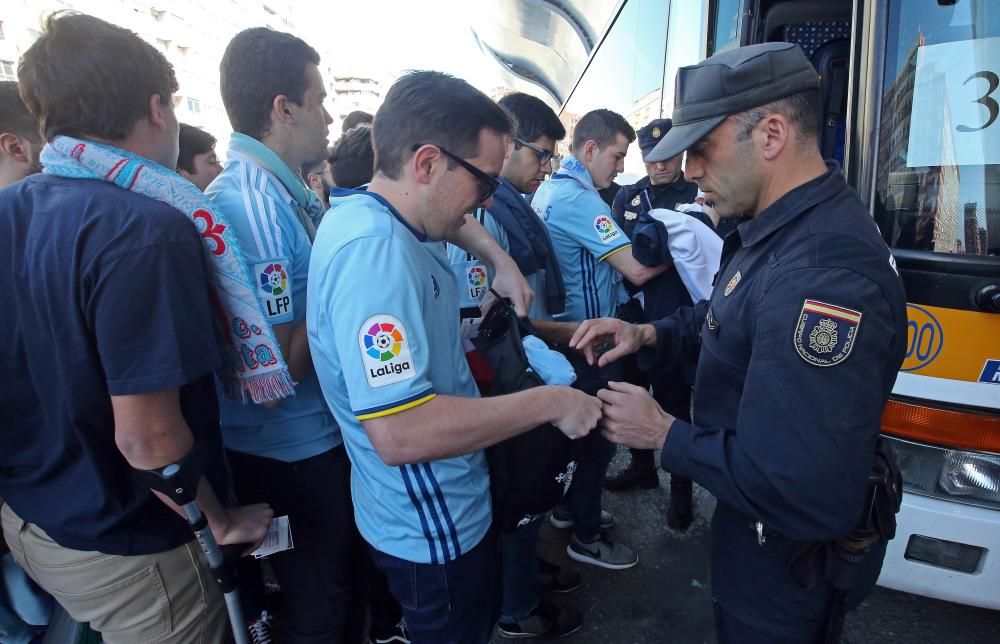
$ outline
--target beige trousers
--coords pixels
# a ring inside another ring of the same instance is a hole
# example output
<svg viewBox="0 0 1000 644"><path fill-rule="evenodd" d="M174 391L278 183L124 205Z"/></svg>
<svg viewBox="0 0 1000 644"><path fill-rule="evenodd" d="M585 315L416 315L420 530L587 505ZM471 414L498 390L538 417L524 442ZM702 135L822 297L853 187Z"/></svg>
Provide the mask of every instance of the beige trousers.
<svg viewBox="0 0 1000 644"><path fill-rule="evenodd" d="M167 552L151 555L121 556L75 550L59 546L38 526L24 522L6 503L0 513L4 536L16 561L35 582L56 599L73 619L99 631L107 644L133 644L142 642L215 644L222 641L228 626L224 602L219 590L209 573L203 554L195 540Z"/></svg>

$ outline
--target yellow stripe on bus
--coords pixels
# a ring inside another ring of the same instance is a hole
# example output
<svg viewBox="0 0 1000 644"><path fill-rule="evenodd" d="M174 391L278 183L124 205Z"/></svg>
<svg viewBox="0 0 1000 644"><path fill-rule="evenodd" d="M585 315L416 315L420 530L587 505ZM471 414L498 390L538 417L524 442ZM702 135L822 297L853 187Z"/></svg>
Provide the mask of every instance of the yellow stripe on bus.
<svg viewBox="0 0 1000 644"><path fill-rule="evenodd" d="M1000 316L988 313L950 309L923 305L907 304L908 323L907 352L901 371L917 375L971 382L978 382L988 360L1000 360Z"/></svg>

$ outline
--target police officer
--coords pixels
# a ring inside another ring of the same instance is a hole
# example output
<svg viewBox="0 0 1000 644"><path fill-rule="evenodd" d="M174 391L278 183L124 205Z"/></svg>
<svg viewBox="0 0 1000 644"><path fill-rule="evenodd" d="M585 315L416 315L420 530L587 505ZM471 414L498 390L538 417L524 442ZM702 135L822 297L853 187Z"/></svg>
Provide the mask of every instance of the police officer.
<svg viewBox="0 0 1000 644"><path fill-rule="evenodd" d="M712 298L647 326L609 319L584 322L571 343L594 360L593 342L612 342L617 346L600 356L599 365L645 346L640 362L673 363L698 353L693 423L673 418L639 387L614 382L598 394L603 403L605 435L615 443L661 450L661 467L693 478L718 499L712 526L712 582L719 642L814 642L825 638L841 594L828 570L840 568L829 544L843 544L863 517L883 410L903 359L906 335L905 294L891 256L857 193L846 185L836 165L824 165L818 146L818 115L822 110L817 75L797 45L770 42L726 51L678 72L674 126L648 157L653 162L687 151L685 176L696 182L723 217L743 213L752 216L726 239ZM850 608L874 586L885 552L885 536L855 556L853 589L846 597Z"/></svg>
<svg viewBox="0 0 1000 644"><path fill-rule="evenodd" d="M645 160L672 126L671 119L655 119L637 131L637 141L645 163L647 175L636 183L619 189L612 206L612 217L630 239L634 239L635 225L641 221L647 221L649 210L663 208L679 211L684 205L694 203L699 191L697 184L684 180L681 169L682 154L655 162ZM680 306L689 306L693 303L677 271L669 271L653 278L642 287L644 305L639 309L637 299L619 317L632 322L659 319L671 314ZM690 397L693 369L657 371L652 377L653 394L659 404L672 415L689 420ZM631 449L631 464L620 472L607 478L604 486L610 491L623 491L636 488L652 489L659 485L653 450ZM684 530L692 523L692 485L691 480L678 475L672 475L670 481L671 498L667 518L669 527ZM646 380L627 367L635 361L625 360L626 381L642 385ZM689 213L713 229L713 222L699 210ZM635 294L639 289L627 283L630 294Z"/></svg>

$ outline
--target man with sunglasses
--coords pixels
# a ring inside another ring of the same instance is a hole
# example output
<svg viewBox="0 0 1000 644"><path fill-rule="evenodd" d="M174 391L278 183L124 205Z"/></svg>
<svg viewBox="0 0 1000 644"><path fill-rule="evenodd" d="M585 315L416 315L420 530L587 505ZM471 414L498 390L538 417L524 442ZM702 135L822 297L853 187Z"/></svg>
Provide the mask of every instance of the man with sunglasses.
<svg viewBox="0 0 1000 644"><path fill-rule="evenodd" d="M555 144L565 137L565 129L552 109L539 99L524 93L511 93L497 101L514 119L514 134L508 138L498 186L491 206L476 209L474 216L513 259L535 293L529 315L538 331L551 340L567 343L577 325L552 321L552 315L565 309L565 291L561 272L547 231L541 219L534 213L524 195L533 193L550 172ZM561 571L557 565L537 559L536 552L539 533L543 521L541 517L527 525L500 535L502 560L501 575L502 598L499 634L507 638L561 637L576 631L583 623L578 611L563 608L541 599L542 589L559 593L570 592L580 585L580 575L571 571ZM453 267L472 298L484 295L489 283L479 284L476 277L483 269L476 256L452 245L449 252ZM488 279L492 280L492 272L487 268Z"/></svg>
<svg viewBox="0 0 1000 644"><path fill-rule="evenodd" d="M491 206L510 122L504 110L466 82L437 72L414 72L399 79L390 89L374 120L375 175L366 190L333 190L332 207L318 231L309 268L307 323L310 347L323 392L341 428L352 464L352 489L358 527L403 610L412 643L486 644L498 616L498 554L492 524L488 469L483 448L550 421L571 438L585 436L595 425L601 409L595 398L568 387L544 386L506 396L480 398L461 347L458 287L442 240L459 237L468 212Z"/></svg>

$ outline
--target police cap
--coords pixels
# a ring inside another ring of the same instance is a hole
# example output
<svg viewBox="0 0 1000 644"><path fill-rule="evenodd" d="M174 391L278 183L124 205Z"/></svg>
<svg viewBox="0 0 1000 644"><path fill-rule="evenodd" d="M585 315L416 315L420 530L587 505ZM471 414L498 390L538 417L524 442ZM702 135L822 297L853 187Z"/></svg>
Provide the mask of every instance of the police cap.
<svg viewBox="0 0 1000 644"><path fill-rule="evenodd" d="M735 48L712 56L693 66L682 67L677 71L675 87L675 106L672 114L673 126L650 153L644 156L644 162L654 162L669 159L684 151L709 133L731 115L808 90L819 88L819 76L799 46L793 43L775 42Z"/></svg>
<svg viewBox="0 0 1000 644"><path fill-rule="evenodd" d="M672 127L672 120L668 118L666 119L655 119L637 131L637 140L643 159L646 160L646 156L650 153Z"/></svg>

